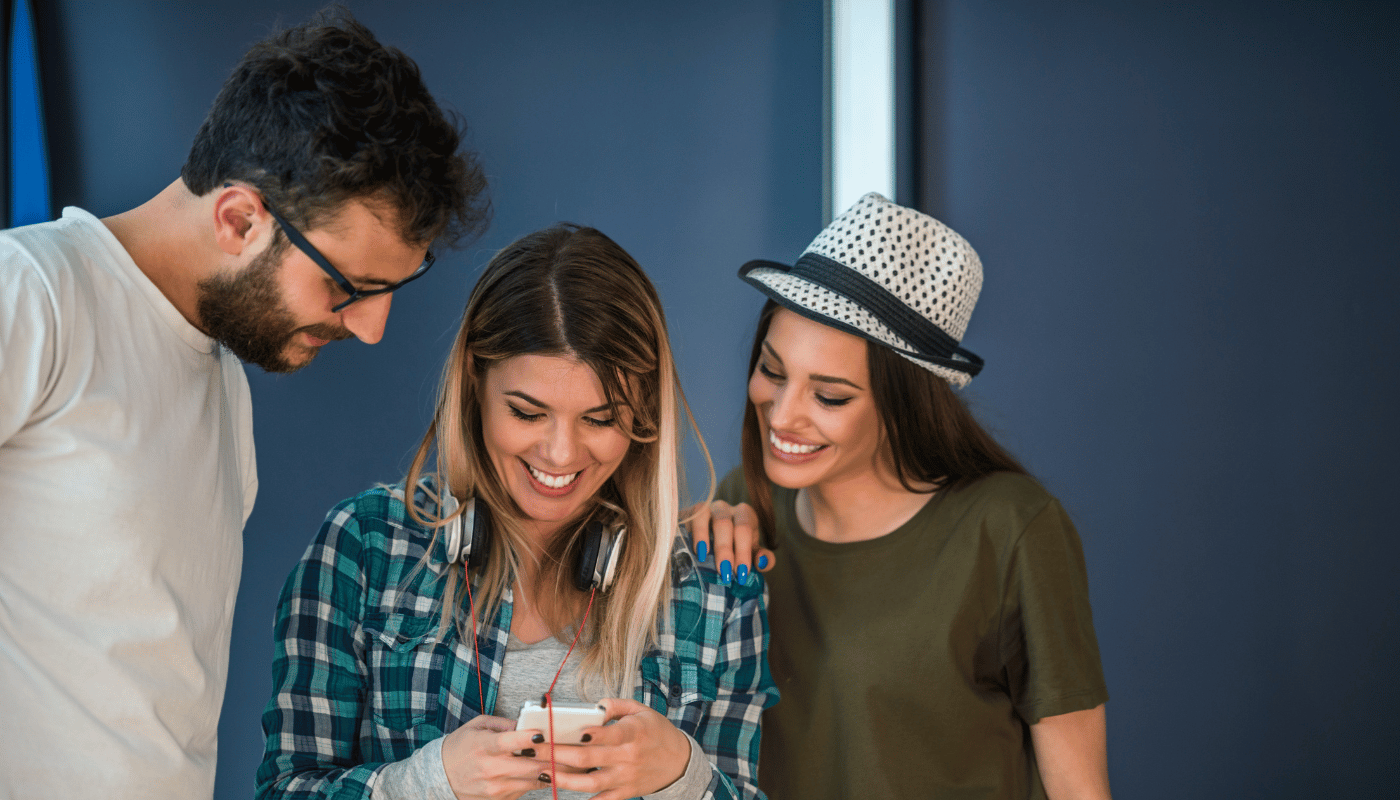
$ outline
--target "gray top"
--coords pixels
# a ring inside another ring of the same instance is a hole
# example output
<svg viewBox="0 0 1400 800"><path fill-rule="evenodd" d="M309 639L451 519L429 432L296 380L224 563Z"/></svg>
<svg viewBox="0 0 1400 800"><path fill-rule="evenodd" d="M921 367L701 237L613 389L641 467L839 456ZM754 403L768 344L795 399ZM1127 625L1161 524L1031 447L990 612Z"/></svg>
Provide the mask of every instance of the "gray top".
<svg viewBox="0 0 1400 800"><path fill-rule="evenodd" d="M564 662L570 644L552 636L532 644L526 644L511 633L503 662L494 715L509 719L516 719L524 702L528 700L539 702L560 669L560 663L564 663L553 693L553 701L559 703L581 702L586 699L580 696L576 684L580 654L574 653ZM520 797L529 800L553 798L553 794L548 787L528 792ZM558 793L560 800L584 800L593 795L561 789ZM542 756L547 757L548 745L543 745Z"/></svg>
<svg viewBox="0 0 1400 800"><path fill-rule="evenodd" d="M533 644L526 644L511 633L503 661L494 715L509 719L517 718L523 703L528 700L539 702L549 687L568 652L569 644L553 637L548 637ZM576 683L581 656L575 652L564 665L556 684L553 699L557 702L582 702Z"/></svg>

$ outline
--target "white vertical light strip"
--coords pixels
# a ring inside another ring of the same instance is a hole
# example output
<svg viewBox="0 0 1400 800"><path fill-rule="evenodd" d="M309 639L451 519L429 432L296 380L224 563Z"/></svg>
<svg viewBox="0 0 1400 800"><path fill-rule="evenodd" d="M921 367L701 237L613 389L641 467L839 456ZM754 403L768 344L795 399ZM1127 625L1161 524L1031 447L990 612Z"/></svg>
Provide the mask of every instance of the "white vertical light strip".
<svg viewBox="0 0 1400 800"><path fill-rule="evenodd" d="M877 191L893 200L896 186L894 0L829 0L829 75L829 182L827 204L830 218L840 214L867 192Z"/></svg>

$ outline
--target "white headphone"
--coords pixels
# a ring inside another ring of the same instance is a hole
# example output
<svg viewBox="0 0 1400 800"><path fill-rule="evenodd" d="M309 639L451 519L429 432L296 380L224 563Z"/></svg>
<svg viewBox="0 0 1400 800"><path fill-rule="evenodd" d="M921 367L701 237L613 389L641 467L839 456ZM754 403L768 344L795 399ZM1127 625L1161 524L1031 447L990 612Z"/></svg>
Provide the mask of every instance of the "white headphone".
<svg viewBox="0 0 1400 800"><path fill-rule="evenodd" d="M465 510L459 515L455 514L460 504L454 496L447 494L442 503L442 516L451 518L443 528L446 561L450 564L463 560L469 567L480 564L489 553L491 532L488 508L484 505L478 508L474 496L467 500ZM625 536L625 526L610 527L591 520L585 528L583 544L573 577L575 587L584 592L596 587L600 591L606 591L613 583L621 551L621 543Z"/></svg>
<svg viewBox="0 0 1400 800"><path fill-rule="evenodd" d="M451 517L444 529L444 540L446 559L449 564L464 561L470 565L473 554L478 552L483 559L489 548L489 539L490 533L485 514L477 515L475 497L469 498L465 511L459 515L454 515L460 503L450 493L445 495L442 510L443 517ZM470 535L464 535L464 531L471 531Z"/></svg>

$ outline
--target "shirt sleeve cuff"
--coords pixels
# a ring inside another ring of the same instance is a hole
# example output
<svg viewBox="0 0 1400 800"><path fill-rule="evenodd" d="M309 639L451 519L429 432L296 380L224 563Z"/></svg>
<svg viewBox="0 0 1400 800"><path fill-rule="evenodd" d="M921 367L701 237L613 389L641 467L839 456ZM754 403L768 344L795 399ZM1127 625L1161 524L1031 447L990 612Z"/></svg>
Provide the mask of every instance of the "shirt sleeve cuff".
<svg viewBox="0 0 1400 800"><path fill-rule="evenodd" d="M370 796L375 800L456 800L445 773L441 750L444 738L440 737L431 741L404 760L388 764L380 771L372 787Z"/></svg>
<svg viewBox="0 0 1400 800"><path fill-rule="evenodd" d="M704 797L712 780L712 767L702 748L689 734L685 734L690 746L690 757L684 774L672 784L654 793L645 796L646 800L693 800Z"/></svg>

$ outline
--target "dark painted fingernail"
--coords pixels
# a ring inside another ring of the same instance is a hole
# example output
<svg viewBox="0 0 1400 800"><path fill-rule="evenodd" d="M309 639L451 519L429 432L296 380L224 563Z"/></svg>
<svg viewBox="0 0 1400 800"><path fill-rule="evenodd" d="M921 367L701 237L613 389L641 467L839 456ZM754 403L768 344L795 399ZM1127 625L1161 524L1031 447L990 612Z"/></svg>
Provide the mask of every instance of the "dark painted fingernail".
<svg viewBox="0 0 1400 800"><path fill-rule="evenodd" d="M541 744L546 740L542 734L537 734L533 736L531 741L536 744Z"/></svg>
<svg viewBox="0 0 1400 800"><path fill-rule="evenodd" d="M538 778L540 782L547 783L551 783L551 779L548 773L541 773Z"/></svg>
<svg viewBox="0 0 1400 800"><path fill-rule="evenodd" d="M532 758L536 755L536 751L532 748L526 748L521 751L518 755L524 757L528 757Z"/></svg>
<svg viewBox="0 0 1400 800"><path fill-rule="evenodd" d="M695 549L697 560L702 563L706 561L708 554L708 549L706 541L701 541L696 543Z"/></svg>
<svg viewBox="0 0 1400 800"><path fill-rule="evenodd" d="M758 562L758 569L765 569L768 564L768 557L765 555L760 555Z"/></svg>
<svg viewBox="0 0 1400 800"><path fill-rule="evenodd" d="M720 566L720 574L721 580L724 585L729 585L732 580L732 566L728 560L724 560Z"/></svg>
<svg viewBox="0 0 1400 800"><path fill-rule="evenodd" d="M747 565L741 564L738 568L735 576L737 581L740 585L747 586L748 584L749 570Z"/></svg>
<svg viewBox="0 0 1400 800"><path fill-rule="evenodd" d="M590 742L592 738L590 734L583 734L580 740L584 743Z"/></svg>

